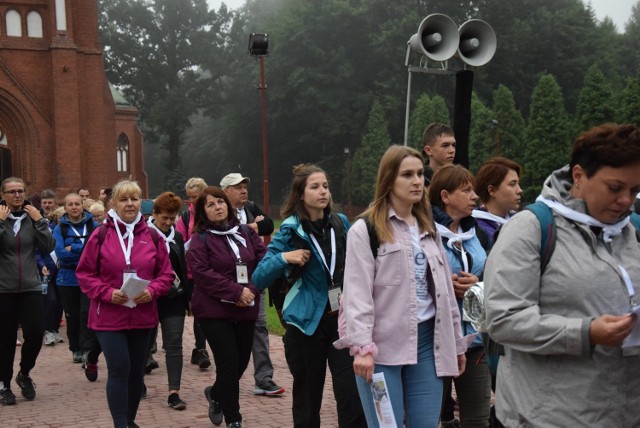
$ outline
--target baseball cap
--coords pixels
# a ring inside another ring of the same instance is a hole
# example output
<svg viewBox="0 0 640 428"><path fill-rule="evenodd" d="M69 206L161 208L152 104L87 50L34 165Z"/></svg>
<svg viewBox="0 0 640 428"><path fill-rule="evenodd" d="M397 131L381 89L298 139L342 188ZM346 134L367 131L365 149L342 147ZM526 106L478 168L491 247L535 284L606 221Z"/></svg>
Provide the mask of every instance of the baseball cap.
<svg viewBox="0 0 640 428"><path fill-rule="evenodd" d="M220 185L222 189L224 189L230 186L232 186L245 182L249 183L250 181L251 180L247 177L243 177L240 173L232 173L227 175L221 180Z"/></svg>

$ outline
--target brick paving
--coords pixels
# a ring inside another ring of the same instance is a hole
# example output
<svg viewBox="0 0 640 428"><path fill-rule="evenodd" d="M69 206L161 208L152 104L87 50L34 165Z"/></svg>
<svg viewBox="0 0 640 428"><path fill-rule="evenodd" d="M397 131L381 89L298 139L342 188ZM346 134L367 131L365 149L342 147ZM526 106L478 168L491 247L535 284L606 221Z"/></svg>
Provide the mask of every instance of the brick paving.
<svg viewBox="0 0 640 428"><path fill-rule="evenodd" d="M19 388L12 379L12 388L17 398L16 406L0 406L0 427L32 428L39 427L111 427L112 423L106 400L106 367L103 356L100 357L98 381L91 383L85 377L81 365L72 363L71 355L66 342L43 347L31 376L36 384L37 395L35 401L27 401L21 396ZM180 396L187 404L187 408L180 412L167 407L167 380L160 334L158 338L158 351L154 356L161 366L145 378L149 397L141 401L136 421L142 428L153 427L214 427L208 418L208 406L202 390L215 379L215 369L213 365L208 370L201 370L189 361L194 342L191 325L192 319L187 317L184 338L184 364ZM253 396L253 368L252 361L240 382L240 403L244 427L255 428L259 427L274 428L292 426L291 409L291 397L292 379L287 367L281 337L271 336L271 356L275 371L274 380L287 390L283 396L277 397ZM323 427L337 427L337 419L330 376L328 372L321 415ZM16 374L18 369L20 347L18 347L14 369ZM66 333L63 326L60 332L66 340Z"/></svg>

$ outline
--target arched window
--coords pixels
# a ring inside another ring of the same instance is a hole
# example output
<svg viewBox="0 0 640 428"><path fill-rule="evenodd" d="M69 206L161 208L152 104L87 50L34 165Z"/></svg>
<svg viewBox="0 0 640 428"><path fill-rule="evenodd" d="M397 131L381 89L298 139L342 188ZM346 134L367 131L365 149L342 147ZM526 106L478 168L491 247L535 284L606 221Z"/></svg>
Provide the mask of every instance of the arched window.
<svg viewBox="0 0 640 428"><path fill-rule="evenodd" d="M27 16L27 31L28 37L37 38L43 38L43 32L42 19L39 13L35 11L31 11Z"/></svg>
<svg viewBox="0 0 640 428"><path fill-rule="evenodd" d="M6 14L6 30L8 36L17 37L22 37L22 28L21 17L19 13L15 10L9 10Z"/></svg>
<svg viewBox="0 0 640 428"><path fill-rule="evenodd" d="M4 130L0 129L0 146L8 146L8 143L6 135L3 131Z"/></svg>
<svg viewBox="0 0 640 428"><path fill-rule="evenodd" d="M125 172L129 170L128 165L128 159L129 141L127 137L123 132L118 138L117 145L117 172Z"/></svg>

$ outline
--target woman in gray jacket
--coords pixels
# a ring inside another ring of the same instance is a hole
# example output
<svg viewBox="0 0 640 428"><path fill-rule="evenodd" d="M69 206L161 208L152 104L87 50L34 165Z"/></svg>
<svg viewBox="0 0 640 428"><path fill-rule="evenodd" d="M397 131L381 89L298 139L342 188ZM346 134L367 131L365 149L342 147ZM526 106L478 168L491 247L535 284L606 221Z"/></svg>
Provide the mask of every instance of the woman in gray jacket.
<svg viewBox="0 0 640 428"><path fill-rule="evenodd" d="M495 341L504 345L505 353L498 367L496 402L498 420L508 427L572 427L640 427L640 348L631 345L625 340L632 330L640 328L633 311L638 312L637 302L640 291L640 247L634 226L630 224L630 211L640 188L640 128L633 125L604 124L578 136L573 146L570 164L555 172L545 181L539 201L550 209L556 230L547 235L556 244L550 259L541 255L542 243L541 232L552 230L527 209L518 214L504 226L489 256L485 271L485 302L488 332Z"/></svg>
<svg viewBox="0 0 640 428"><path fill-rule="evenodd" d="M25 200L26 185L21 178L11 177L4 180L1 185L2 197L0 204L0 405L13 405L17 402L10 386L13 370L18 325L22 326L24 341L21 351L20 371L15 379L25 399L33 400L36 394L34 384L29 375L31 369L35 366L36 360L41 349L44 330L44 312L42 291L36 260L36 246L42 254L48 254L54 249L54 241L46 219L44 219L40 211Z"/></svg>

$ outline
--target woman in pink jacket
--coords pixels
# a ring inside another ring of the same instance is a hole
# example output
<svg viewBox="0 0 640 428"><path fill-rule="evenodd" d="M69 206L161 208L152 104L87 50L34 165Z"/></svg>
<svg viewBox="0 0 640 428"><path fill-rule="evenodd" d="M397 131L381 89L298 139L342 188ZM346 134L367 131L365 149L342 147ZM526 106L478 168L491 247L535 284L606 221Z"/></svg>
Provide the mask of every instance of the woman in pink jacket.
<svg viewBox="0 0 640 428"><path fill-rule="evenodd" d="M88 326L95 331L105 356L108 368L107 399L115 428L136 427L135 419L143 387L143 372L146 359L146 351L150 333L158 324L156 301L161 295L167 294L174 277L166 247L155 231L148 227L141 215L141 190L137 183L129 181L121 181L113 189L113 208L108 213L106 222L91 235L86 244L76 272L80 287L91 301L88 322ZM133 274L149 282L144 291L129 296L121 290L124 280Z"/></svg>
<svg viewBox="0 0 640 428"><path fill-rule="evenodd" d="M341 318L342 324L340 339L334 343L337 348L351 348L359 392L369 427L380 427L381 410L372 393L372 377L374 373L384 373L387 394L397 426L402 426L403 419L407 427L437 427L443 391L442 377L460 375L464 371L466 343L460 325L460 317L453 290L446 256L435 230L424 186L422 157L416 150L401 146L392 146L386 151L379 164L374 201L370 207L352 227L348 234ZM373 249L375 240L370 237L377 237L378 247ZM377 381L375 390L381 388Z"/></svg>

